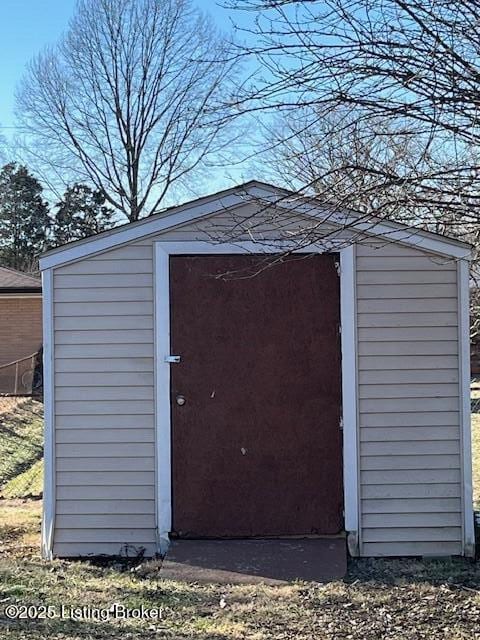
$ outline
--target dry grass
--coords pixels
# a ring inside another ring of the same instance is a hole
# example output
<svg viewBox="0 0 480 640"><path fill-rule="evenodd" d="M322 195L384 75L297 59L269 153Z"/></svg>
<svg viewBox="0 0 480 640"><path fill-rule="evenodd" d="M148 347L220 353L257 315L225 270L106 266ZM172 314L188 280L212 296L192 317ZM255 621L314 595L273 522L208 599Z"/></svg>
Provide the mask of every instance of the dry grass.
<svg viewBox="0 0 480 640"><path fill-rule="evenodd" d="M76 640L121 638L125 640L163 638L201 640L238 640L246 638L254 640L309 639L395 639L441 638L454 640L479 637L480 601L480 572L475 565L461 560L421 562L417 561L357 561L352 563L345 581L319 585L300 583L276 587L260 585L225 586L189 584L160 580L158 562L150 561L137 566L112 562L103 567L91 563L55 560L49 564L41 560L38 553L40 518L40 502L0 501L1 547L0 556L0 639L19 640L34 637L38 640ZM48 620L13 621L2 618L1 612L8 604L51 605L58 613L62 604L67 608L85 606L107 608L116 602L131 608L142 606L162 609L161 620L95 621L55 617Z"/></svg>
<svg viewBox="0 0 480 640"><path fill-rule="evenodd" d="M0 638L7 640L22 640L33 637L39 640L141 639L168 638L179 640L270 640L295 639L410 640L438 638L449 640L480 638L480 566L461 559L429 561L411 560L364 560L351 562L346 580L322 585L296 583L279 587L263 586L228 586L187 584L159 579L159 562L152 561L136 566L128 563L110 562L101 566L90 563L59 560L47 563L39 557L40 501L0 500ZM161 608L161 620L95 621L56 617L46 620L8 620L2 614L10 604L53 606L58 615L62 604L68 607L85 606L109 608L115 602L131 607ZM480 412L473 417L475 499L480 505Z"/></svg>

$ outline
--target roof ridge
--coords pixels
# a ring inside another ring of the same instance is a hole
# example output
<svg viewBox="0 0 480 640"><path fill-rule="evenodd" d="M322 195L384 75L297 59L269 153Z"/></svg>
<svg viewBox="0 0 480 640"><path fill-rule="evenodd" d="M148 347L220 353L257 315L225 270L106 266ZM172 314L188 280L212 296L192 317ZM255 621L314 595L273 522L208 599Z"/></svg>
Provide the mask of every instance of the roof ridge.
<svg viewBox="0 0 480 640"><path fill-rule="evenodd" d="M256 180L250 181L176 205L169 207L138 221L124 224L86 238L51 249L41 256L40 265L42 269L72 261L93 253L100 252L129 241L164 231L171 227L183 225L218 212L223 208L234 208L245 202L244 195L281 208L290 209L308 217L319 218L331 208L314 195L306 195ZM360 222L357 229L368 236L377 236L388 235L394 241L421 246L425 250L454 257L467 257L470 253L470 245L461 240L427 231L392 220L371 216L368 223ZM338 216L359 216L359 213L347 208L338 208ZM272 199L276 194L280 199ZM339 224L344 224L343 217ZM429 250L426 245L431 245Z"/></svg>

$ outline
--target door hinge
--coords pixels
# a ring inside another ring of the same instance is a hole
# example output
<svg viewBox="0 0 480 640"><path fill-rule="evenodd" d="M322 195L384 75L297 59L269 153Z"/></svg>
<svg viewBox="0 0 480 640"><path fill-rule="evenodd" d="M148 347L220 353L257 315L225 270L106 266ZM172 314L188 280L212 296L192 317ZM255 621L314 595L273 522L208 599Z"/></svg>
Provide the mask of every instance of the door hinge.
<svg viewBox="0 0 480 640"><path fill-rule="evenodd" d="M179 355L166 355L164 359L164 362L167 363L179 363L181 360L181 356Z"/></svg>
<svg viewBox="0 0 480 640"><path fill-rule="evenodd" d="M342 328L341 324L338 324L338 335L340 335L341 337L342 332Z"/></svg>
<svg viewBox="0 0 480 640"><path fill-rule="evenodd" d="M335 266L338 276L342 275L341 274L341 266L340 262L336 261L334 262Z"/></svg>
<svg viewBox="0 0 480 640"><path fill-rule="evenodd" d="M339 429L343 431L344 425L343 417L341 417L339 421Z"/></svg>

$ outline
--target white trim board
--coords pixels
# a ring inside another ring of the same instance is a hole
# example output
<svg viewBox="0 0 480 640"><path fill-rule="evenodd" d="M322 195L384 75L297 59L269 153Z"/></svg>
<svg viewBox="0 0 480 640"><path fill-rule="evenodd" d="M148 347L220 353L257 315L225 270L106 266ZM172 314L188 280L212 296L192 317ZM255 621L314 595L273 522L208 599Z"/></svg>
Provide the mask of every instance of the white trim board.
<svg viewBox="0 0 480 640"><path fill-rule="evenodd" d="M340 293L342 372L342 403L343 425L343 467L344 489L344 517L349 551L352 556L360 556L360 536L359 459L358 410L357 353L356 265L356 245L351 245L340 251L341 274Z"/></svg>
<svg viewBox="0 0 480 640"><path fill-rule="evenodd" d="M163 555L168 547L172 519L171 498L171 439L170 398L170 365L165 362L165 357L170 351L170 306L169 283L169 254L163 250L159 243L154 243L154 323L155 363L154 368L155 402L155 472L156 479L155 494L158 551Z"/></svg>
<svg viewBox="0 0 480 640"><path fill-rule="evenodd" d="M55 522L55 447L54 424L54 369L53 365L54 353L53 289L53 272L50 268L42 272L43 302L43 381L44 403L44 479L41 541L42 557L48 560L52 559L53 549L53 537Z"/></svg>
<svg viewBox="0 0 480 640"><path fill-rule="evenodd" d="M463 549L465 556L475 558L475 539L473 505L472 478L471 420L470 395L470 341L469 276L469 262L461 259L457 264L458 310L459 358L459 386L460 408L461 458L462 473Z"/></svg>
<svg viewBox="0 0 480 640"><path fill-rule="evenodd" d="M172 522L171 483L171 461L170 366L176 366L165 362L165 356L170 355L169 255L222 254L243 254L258 251L258 245L253 242L214 244L207 242L159 242L154 242L155 336L156 473L157 480L156 495L156 517L158 550L162 555L167 551ZM352 245L340 250L340 275L342 342L342 366L344 446L344 492L345 525L350 535L350 544L354 540L358 553L359 537L359 519L357 409L356 363L355 335L354 294L355 249ZM273 253L282 251L282 243L270 243L268 250L263 252ZM311 247L301 253L324 253L324 247ZM345 464L348 458L348 470ZM345 343L343 334L345 330Z"/></svg>
<svg viewBox="0 0 480 640"><path fill-rule="evenodd" d="M470 259L470 248L465 244L452 239L404 226L400 224L375 218L371 218L364 222L358 222L358 217L348 212L333 212L328 210L320 203L312 199L300 198L284 190L260 183L252 182L196 201L175 207L163 214L157 214L146 219L104 232L93 237L72 243L46 253L40 260L40 266L42 270L77 260L147 236L151 236L176 227L225 211L232 210L248 202L257 202L259 207L272 206L318 220L325 220L342 228L345 225L353 225L353 229L368 236L384 238L389 242L398 242L457 259Z"/></svg>

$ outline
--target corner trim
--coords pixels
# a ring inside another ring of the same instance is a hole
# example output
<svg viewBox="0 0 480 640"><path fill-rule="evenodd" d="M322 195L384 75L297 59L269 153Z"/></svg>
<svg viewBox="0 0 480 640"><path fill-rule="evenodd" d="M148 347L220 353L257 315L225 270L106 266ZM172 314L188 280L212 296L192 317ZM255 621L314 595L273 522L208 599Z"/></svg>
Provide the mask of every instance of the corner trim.
<svg viewBox="0 0 480 640"><path fill-rule="evenodd" d="M41 541L42 557L47 560L51 560L53 556L53 538L55 522L55 447L54 424L54 369L53 365L54 351L53 286L53 272L50 268L42 272L43 302L43 370L44 416L44 474L43 507L41 535Z"/></svg>
<svg viewBox="0 0 480 640"><path fill-rule="evenodd" d="M170 351L170 303L169 280L169 256L160 243L155 241L154 246L154 337L155 359L154 373L155 397L155 499L157 538L157 550L162 556L168 549L172 520L171 481L171 427L170 404L170 365L165 362L165 357Z"/></svg>
<svg viewBox="0 0 480 640"><path fill-rule="evenodd" d="M459 260L457 264L458 295L459 369L460 419L461 433L462 496L463 530L463 555L470 557L475 557L475 539L473 505L472 478L471 418L470 397L470 336L469 283L469 264L467 260Z"/></svg>
<svg viewBox="0 0 480 640"><path fill-rule="evenodd" d="M357 329L356 280L356 245L350 245L340 251L341 269L340 298L341 306L341 328L342 378L343 443L344 504L345 518L345 526L349 551L352 556L359 556L361 544L360 534L359 493L358 410L357 365Z"/></svg>

